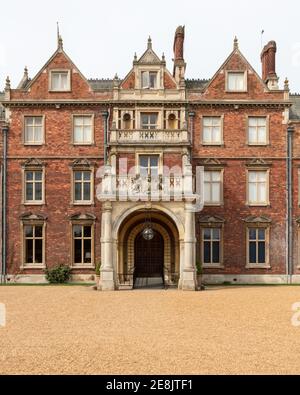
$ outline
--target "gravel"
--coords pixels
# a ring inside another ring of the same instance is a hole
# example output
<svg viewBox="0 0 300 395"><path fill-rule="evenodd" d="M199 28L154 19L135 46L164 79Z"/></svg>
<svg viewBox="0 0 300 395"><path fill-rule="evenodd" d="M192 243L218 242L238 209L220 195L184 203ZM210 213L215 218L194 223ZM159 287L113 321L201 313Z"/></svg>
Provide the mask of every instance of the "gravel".
<svg viewBox="0 0 300 395"><path fill-rule="evenodd" d="M203 292L185 293L174 290L164 291L125 291L110 293L95 292L89 287L38 287L19 286L15 287L0 287L0 303L6 304L7 316L7 326L0 329L0 374L279 374L300 374L300 328L292 325L292 305L300 300L300 287L225 287L213 288Z"/></svg>

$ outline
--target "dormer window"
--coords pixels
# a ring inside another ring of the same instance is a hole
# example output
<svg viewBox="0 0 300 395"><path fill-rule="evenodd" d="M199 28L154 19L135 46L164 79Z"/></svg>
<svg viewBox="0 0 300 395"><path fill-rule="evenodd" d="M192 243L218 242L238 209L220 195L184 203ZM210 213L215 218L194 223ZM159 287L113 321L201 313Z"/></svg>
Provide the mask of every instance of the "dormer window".
<svg viewBox="0 0 300 395"><path fill-rule="evenodd" d="M247 76L246 72L241 71L243 72L228 72L227 77L227 91L232 92L245 92L247 89Z"/></svg>
<svg viewBox="0 0 300 395"><path fill-rule="evenodd" d="M56 71L51 71L50 78L50 90L59 92L70 91L70 72L69 70L65 71L58 71L54 70Z"/></svg>
<svg viewBox="0 0 300 395"><path fill-rule="evenodd" d="M147 71L145 71L141 73L142 79L142 89L156 89L157 87L157 72Z"/></svg>

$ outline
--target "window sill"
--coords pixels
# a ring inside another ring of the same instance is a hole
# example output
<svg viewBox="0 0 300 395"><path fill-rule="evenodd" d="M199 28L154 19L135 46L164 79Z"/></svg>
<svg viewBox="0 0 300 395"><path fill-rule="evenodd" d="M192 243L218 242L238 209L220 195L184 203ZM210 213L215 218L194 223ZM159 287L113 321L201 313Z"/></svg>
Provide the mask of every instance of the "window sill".
<svg viewBox="0 0 300 395"><path fill-rule="evenodd" d="M246 205L249 207L269 207L269 208L271 207L270 203L257 203L253 204L247 203Z"/></svg>
<svg viewBox="0 0 300 395"><path fill-rule="evenodd" d="M23 205L26 206L41 206L45 205L45 202L24 202Z"/></svg>
<svg viewBox="0 0 300 395"><path fill-rule="evenodd" d="M269 265L248 265L247 264L246 269L252 269L250 270L257 269L271 269L271 266Z"/></svg>
<svg viewBox="0 0 300 395"><path fill-rule="evenodd" d="M63 90L57 90L49 89L49 92L52 93L70 93L72 92L71 89Z"/></svg>
<svg viewBox="0 0 300 395"><path fill-rule="evenodd" d="M74 206L94 206L94 202L72 202L71 205Z"/></svg>
<svg viewBox="0 0 300 395"><path fill-rule="evenodd" d="M21 271L22 270L24 270L31 269L29 270L35 269L40 270L42 269L46 269L46 265L24 265L20 266Z"/></svg>
<svg viewBox="0 0 300 395"><path fill-rule="evenodd" d="M84 269L91 270L95 270L95 265L73 265L69 267L73 270L74 269L80 269L80 270Z"/></svg>
<svg viewBox="0 0 300 395"><path fill-rule="evenodd" d="M24 143L26 142L22 143L25 144L23 145L28 147L35 146L42 146L46 144L44 142L38 143Z"/></svg>
<svg viewBox="0 0 300 395"><path fill-rule="evenodd" d="M202 268L205 269L223 269L225 268L224 265L202 265Z"/></svg>
<svg viewBox="0 0 300 395"><path fill-rule="evenodd" d="M204 207L220 207L224 206L224 203L222 202L218 203L204 203Z"/></svg>
<svg viewBox="0 0 300 395"><path fill-rule="evenodd" d="M224 147L224 142L216 143L206 143L202 142L202 146L209 147Z"/></svg>
<svg viewBox="0 0 300 395"><path fill-rule="evenodd" d="M77 146L94 146L95 144L94 142L82 143L76 143L74 142L70 145Z"/></svg>

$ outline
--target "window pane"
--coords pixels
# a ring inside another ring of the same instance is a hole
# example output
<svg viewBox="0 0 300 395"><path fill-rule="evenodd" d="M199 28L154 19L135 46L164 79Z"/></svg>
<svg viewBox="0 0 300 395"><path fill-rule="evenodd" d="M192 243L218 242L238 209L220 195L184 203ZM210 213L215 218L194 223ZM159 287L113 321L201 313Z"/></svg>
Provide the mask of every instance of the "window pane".
<svg viewBox="0 0 300 395"><path fill-rule="evenodd" d="M42 172L40 171L36 171L35 174L35 180L37 181L41 181L42 179Z"/></svg>
<svg viewBox="0 0 300 395"><path fill-rule="evenodd" d="M221 179L221 172L211 172L212 180L212 181L219 182Z"/></svg>
<svg viewBox="0 0 300 395"><path fill-rule="evenodd" d="M204 263L211 263L211 246L210 242L204 242Z"/></svg>
<svg viewBox="0 0 300 395"><path fill-rule="evenodd" d="M150 87L152 88L156 88L156 86L157 74L155 73L150 73L149 77Z"/></svg>
<svg viewBox="0 0 300 395"><path fill-rule="evenodd" d="M81 201L82 199L82 184L80 183L75 183L75 200L77 201Z"/></svg>
<svg viewBox="0 0 300 395"><path fill-rule="evenodd" d="M84 263L90 263L92 262L91 249L91 240L84 240Z"/></svg>
<svg viewBox="0 0 300 395"><path fill-rule="evenodd" d="M83 137L83 141L86 143L88 143L92 141L92 133L91 126L85 126L84 129Z"/></svg>
<svg viewBox="0 0 300 395"><path fill-rule="evenodd" d="M148 157L144 156L140 156L139 158L140 162L140 167L146 167L147 169L148 165Z"/></svg>
<svg viewBox="0 0 300 395"><path fill-rule="evenodd" d="M258 202L265 203L267 200L266 185L264 184L259 184L258 191L259 191Z"/></svg>
<svg viewBox="0 0 300 395"><path fill-rule="evenodd" d="M90 181L91 177L91 172L89 171L87 171L83 173L83 179L86 181Z"/></svg>
<svg viewBox="0 0 300 395"><path fill-rule="evenodd" d="M265 240L265 230L263 229L259 229L258 232L258 240Z"/></svg>
<svg viewBox="0 0 300 395"><path fill-rule="evenodd" d="M40 182L36 182L35 185L35 200L37 201L41 201L42 199L42 183Z"/></svg>
<svg viewBox="0 0 300 395"><path fill-rule="evenodd" d="M43 227L41 226L35 226L35 237L42 237L43 235Z"/></svg>
<svg viewBox="0 0 300 395"><path fill-rule="evenodd" d="M255 264L257 263L256 258L256 242L250 242L249 245L249 263L251 264Z"/></svg>
<svg viewBox="0 0 300 395"><path fill-rule="evenodd" d="M75 126L74 129L74 141L75 143L79 143L83 141L83 136L82 127L80 126Z"/></svg>
<svg viewBox="0 0 300 395"><path fill-rule="evenodd" d="M43 241L42 239L39 239L35 240L35 263L43 263Z"/></svg>
<svg viewBox="0 0 300 395"><path fill-rule="evenodd" d="M211 185L206 183L205 182L204 189L204 200L206 203L210 203L211 201Z"/></svg>
<svg viewBox="0 0 300 395"><path fill-rule="evenodd" d="M91 237L91 226L85 226L84 229L84 237Z"/></svg>
<svg viewBox="0 0 300 395"><path fill-rule="evenodd" d="M38 126L40 127L35 127L35 131L34 140L37 144L37 142L42 142L42 127Z"/></svg>
<svg viewBox="0 0 300 395"><path fill-rule="evenodd" d="M262 127L259 127L258 130L258 143L266 143L266 129Z"/></svg>
<svg viewBox="0 0 300 395"><path fill-rule="evenodd" d="M73 226L73 233L74 237L82 237L82 226L78 225L74 225L76 226Z"/></svg>
<svg viewBox="0 0 300 395"><path fill-rule="evenodd" d="M26 200L29 201L33 201L33 183L26 183Z"/></svg>
<svg viewBox="0 0 300 395"><path fill-rule="evenodd" d="M142 72L142 88L145 88L149 86L149 73L147 72Z"/></svg>
<svg viewBox="0 0 300 395"><path fill-rule="evenodd" d="M203 141L206 143L211 143L212 141L211 129L207 128L204 128L203 135Z"/></svg>
<svg viewBox="0 0 300 395"><path fill-rule="evenodd" d="M218 183L213 183L212 186L212 202L216 202L216 203L220 202L220 184Z"/></svg>
<svg viewBox="0 0 300 395"><path fill-rule="evenodd" d="M33 172L26 172L26 180L28 181L32 181L33 179Z"/></svg>
<svg viewBox="0 0 300 395"><path fill-rule="evenodd" d="M257 180L257 172L250 171L249 174L249 181L252 182L256 182Z"/></svg>
<svg viewBox="0 0 300 395"><path fill-rule="evenodd" d="M59 88L59 74L57 73L52 73L51 78L51 85L53 90L58 90Z"/></svg>
<svg viewBox="0 0 300 395"><path fill-rule="evenodd" d="M74 242L74 263L82 263L82 241L77 239Z"/></svg>
<svg viewBox="0 0 300 395"><path fill-rule="evenodd" d="M221 132L220 127L214 127L212 131L212 141L215 143L221 142Z"/></svg>
<svg viewBox="0 0 300 395"><path fill-rule="evenodd" d="M213 242L213 258L212 262L216 264L220 263L220 244L217 240L217 242Z"/></svg>
<svg viewBox="0 0 300 395"><path fill-rule="evenodd" d="M150 123L155 125L157 122L157 114L150 114Z"/></svg>
<svg viewBox="0 0 300 395"><path fill-rule="evenodd" d="M257 189L256 184L251 183L249 186L249 199L250 203L255 202L259 201L258 200L257 197Z"/></svg>
<svg viewBox="0 0 300 395"><path fill-rule="evenodd" d="M203 236L205 240L211 240L211 229L204 229L203 232Z"/></svg>
<svg viewBox="0 0 300 395"><path fill-rule="evenodd" d="M256 229L249 229L249 239L252 240L256 240L257 234L257 233Z"/></svg>
<svg viewBox="0 0 300 395"><path fill-rule="evenodd" d="M27 240L26 239L25 246L25 263L31 264L32 262L33 264L33 240L31 239Z"/></svg>
<svg viewBox="0 0 300 395"><path fill-rule="evenodd" d="M77 181L81 181L82 179L82 172L75 172L75 180Z"/></svg>
<svg viewBox="0 0 300 395"><path fill-rule="evenodd" d="M84 200L89 201L91 200L91 194L90 183L84 183Z"/></svg>
<svg viewBox="0 0 300 395"><path fill-rule="evenodd" d="M220 229L213 229L213 239L216 240L220 240Z"/></svg>
<svg viewBox="0 0 300 395"><path fill-rule="evenodd" d="M265 242L259 242L258 245L258 263L260 264L264 264L266 262L265 247Z"/></svg>
<svg viewBox="0 0 300 395"><path fill-rule="evenodd" d="M25 237L33 237L33 227L31 226L26 226L24 227Z"/></svg>
<svg viewBox="0 0 300 395"><path fill-rule="evenodd" d="M28 126L27 128L26 126L25 133L25 142L33 142L34 140L34 132L32 127Z"/></svg>
<svg viewBox="0 0 300 395"><path fill-rule="evenodd" d="M249 130L249 143L256 143L257 141L257 133L256 128L254 128L250 127Z"/></svg>
<svg viewBox="0 0 300 395"><path fill-rule="evenodd" d="M158 157L156 156L151 156L150 159L150 163L151 167L158 167Z"/></svg>

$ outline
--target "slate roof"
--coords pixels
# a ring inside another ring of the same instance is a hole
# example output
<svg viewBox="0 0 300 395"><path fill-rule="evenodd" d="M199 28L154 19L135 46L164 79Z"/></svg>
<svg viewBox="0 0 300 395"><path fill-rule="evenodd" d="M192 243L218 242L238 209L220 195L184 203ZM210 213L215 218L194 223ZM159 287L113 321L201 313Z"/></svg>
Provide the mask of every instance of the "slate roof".
<svg viewBox="0 0 300 395"><path fill-rule="evenodd" d="M88 81L91 86L93 90L109 90L113 89L113 80L111 79L89 79ZM121 80L118 81L121 82Z"/></svg>
<svg viewBox="0 0 300 395"><path fill-rule="evenodd" d="M293 120L300 120L300 94L292 94L294 95L290 95L290 99L293 103L293 105L290 110L290 119Z"/></svg>
<svg viewBox="0 0 300 395"><path fill-rule="evenodd" d="M185 80L186 84L186 88L188 89L192 89L204 91L207 85L209 84L210 80L204 79L187 79Z"/></svg>

